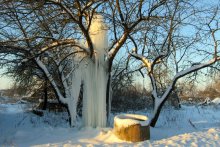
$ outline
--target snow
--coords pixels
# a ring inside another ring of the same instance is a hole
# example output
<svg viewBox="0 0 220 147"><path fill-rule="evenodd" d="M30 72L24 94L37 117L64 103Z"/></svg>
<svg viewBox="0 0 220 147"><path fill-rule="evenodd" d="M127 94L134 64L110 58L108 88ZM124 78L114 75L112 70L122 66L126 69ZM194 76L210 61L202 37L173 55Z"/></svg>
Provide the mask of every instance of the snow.
<svg viewBox="0 0 220 147"><path fill-rule="evenodd" d="M220 98L216 97L218 98L215 98L213 101L212 99L212 103L216 104L220 104Z"/></svg>
<svg viewBox="0 0 220 147"><path fill-rule="evenodd" d="M142 126L147 126L149 125L149 121L147 117L143 115L131 114L121 114L114 117L114 123L118 125L116 126L125 127L131 126L133 125L140 124Z"/></svg>
<svg viewBox="0 0 220 147"><path fill-rule="evenodd" d="M54 113L45 111L44 117L40 117L29 112L30 106L27 104L16 103L12 104L8 103L6 104L0 104L0 146L20 146L24 147L29 146L34 146L38 147L45 146L147 146L216 146L220 146L220 105L196 106L189 106L183 105L181 109L177 110L171 108L167 108L162 111L157 124L155 128L151 128L151 139L143 142L133 143L120 140L114 134L111 128L101 128L97 129L85 128L81 128L82 120L77 120L80 127L70 128L67 121L68 116L66 112L60 112ZM151 117L152 110L143 110L134 112L132 111L126 113L145 115ZM111 114L111 124L113 124L113 117L122 113L118 113L116 114Z"/></svg>

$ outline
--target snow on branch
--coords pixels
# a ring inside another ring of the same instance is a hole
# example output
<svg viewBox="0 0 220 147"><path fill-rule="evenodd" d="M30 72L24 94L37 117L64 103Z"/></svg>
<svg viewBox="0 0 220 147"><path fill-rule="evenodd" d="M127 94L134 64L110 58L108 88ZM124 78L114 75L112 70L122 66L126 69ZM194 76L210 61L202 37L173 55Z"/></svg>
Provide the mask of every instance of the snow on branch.
<svg viewBox="0 0 220 147"><path fill-rule="evenodd" d="M167 89L163 95L160 100L160 103L164 101L171 91L175 85L177 81L177 80L186 75L199 70L204 68L210 66L220 60L220 57L216 58L214 58L205 63L197 64L179 72L175 75L170 86Z"/></svg>
<svg viewBox="0 0 220 147"><path fill-rule="evenodd" d="M59 99L62 103L67 104L68 102L68 98L64 98L64 97L61 93L55 81L52 76L49 72L45 65L44 64L39 58L35 58L35 60L37 64L43 71L47 77L49 81L50 81L56 92L59 98Z"/></svg>
<svg viewBox="0 0 220 147"><path fill-rule="evenodd" d="M124 43L126 40L129 34L128 32L125 32L121 37L116 43L112 49L112 46L110 46L108 50L110 50L108 53L108 57L109 59L114 58L114 57L118 51Z"/></svg>
<svg viewBox="0 0 220 147"><path fill-rule="evenodd" d="M142 61L144 63L145 67L147 67L149 72L150 72L152 65L153 64L149 61L151 60L149 60L142 55L134 53L129 53L130 55L137 59Z"/></svg>

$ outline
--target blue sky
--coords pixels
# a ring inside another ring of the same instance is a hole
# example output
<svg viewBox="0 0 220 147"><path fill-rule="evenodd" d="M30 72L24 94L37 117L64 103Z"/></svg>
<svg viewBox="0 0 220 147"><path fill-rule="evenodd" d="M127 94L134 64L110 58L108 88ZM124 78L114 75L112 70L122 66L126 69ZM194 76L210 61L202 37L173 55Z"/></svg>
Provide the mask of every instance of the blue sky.
<svg viewBox="0 0 220 147"><path fill-rule="evenodd" d="M13 79L9 77L5 76L1 76L1 75L4 71L4 69L0 69L0 89L5 89L10 88L10 87L13 83ZM218 3L218 2L214 0L211 0L206 2L207 4L214 3ZM186 31L188 33L191 31ZM140 81L142 82L142 77ZM195 59L198 60L198 57Z"/></svg>

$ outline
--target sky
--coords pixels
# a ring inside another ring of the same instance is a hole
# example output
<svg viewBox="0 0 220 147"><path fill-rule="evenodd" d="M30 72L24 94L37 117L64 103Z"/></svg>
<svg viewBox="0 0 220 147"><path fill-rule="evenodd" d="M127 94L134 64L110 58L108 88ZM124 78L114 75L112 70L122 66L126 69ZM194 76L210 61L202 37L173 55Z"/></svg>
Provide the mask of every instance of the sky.
<svg viewBox="0 0 220 147"><path fill-rule="evenodd" d="M9 77L5 76L3 76L1 75L4 71L4 69L0 69L0 84L0 89L6 89L10 88L10 87L13 83L13 79ZM215 0L211 0L206 2L208 3L208 4L212 2L217 3ZM143 83L143 78L141 78L140 77L139 82ZM189 32L188 30L187 33ZM145 81L147 81L146 79ZM197 59L198 61L198 58Z"/></svg>
<svg viewBox="0 0 220 147"><path fill-rule="evenodd" d="M3 76L1 75L4 71L4 69L0 69L0 87L0 91L2 89L6 89L10 88L13 83L13 79L9 77L5 76Z"/></svg>
<svg viewBox="0 0 220 147"><path fill-rule="evenodd" d="M11 86L13 82L12 83L13 80L7 77L3 76L3 78L1 75L0 80L0 89L9 89Z"/></svg>

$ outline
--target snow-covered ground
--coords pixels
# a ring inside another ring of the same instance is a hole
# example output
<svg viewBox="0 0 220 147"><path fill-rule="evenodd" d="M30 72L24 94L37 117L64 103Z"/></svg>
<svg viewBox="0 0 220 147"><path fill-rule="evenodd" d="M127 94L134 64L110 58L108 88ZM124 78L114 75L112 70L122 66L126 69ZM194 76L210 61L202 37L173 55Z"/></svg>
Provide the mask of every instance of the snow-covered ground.
<svg viewBox="0 0 220 147"><path fill-rule="evenodd" d="M27 104L17 103L12 104L9 103L5 104L0 104L0 146L23 146L21 147L30 146L74 146L220 146L220 105L200 106L191 106L183 105L180 110L169 108L164 109L161 114L157 125L155 128L151 128L151 140L137 143L126 142L119 139L113 134L111 128L93 129L89 128L85 129L80 127L80 123L76 128L70 128L67 121L67 113L56 113L45 112L45 116L40 117L30 112ZM150 116L150 110L141 110L143 111L131 112L127 112L130 113L144 114ZM111 114L111 125L113 122L113 118L115 114Z"/></svg>

